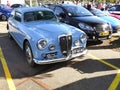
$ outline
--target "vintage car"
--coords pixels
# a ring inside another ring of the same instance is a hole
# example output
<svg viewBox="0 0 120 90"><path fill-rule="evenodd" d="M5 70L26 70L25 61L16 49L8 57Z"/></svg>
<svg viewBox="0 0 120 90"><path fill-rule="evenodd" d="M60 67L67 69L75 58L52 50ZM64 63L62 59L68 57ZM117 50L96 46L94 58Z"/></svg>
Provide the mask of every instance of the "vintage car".
<svg viewBox="0 0 120 90"><path fill-rule="evenodd" d="M56 5L53 9L53 10L58 17L60 21L71 25L81 29L82 30L86 33L88 37L88 41L94 41L106 39L111 38L112 33L112 29L110 24L104 20L96 16L95 16L89 11L85 8L84 7L72 4L60 4Z"/></svg>
<svg viewBox="0 0 120 90"><path fill-rule="evenodd" d="M113 33L116 33L119 29L120 31L120 20L113 17L109 16L104 12L99 9L91 9L90 11L95 15L107 21L111 24L113 31Z"/></svg>
<svg viewBox="0 0 120 90"><path fill-rule="evenodd" d="M9 17L7 26L9 37L12 37L22 49L23 50L25 51L26 59L28 63L30 66L34 66L37 64L47 64L65 61L70 60L76 57L83 56L87 51L86 47L87 37L85 33L79 29L72 26L66 24L60 23L55 15L52 10L46 8L36 7L31 7L27 8L18 8L12 11L10 18Z"/></svg>
<svg viewBox="0 0 120 90"><path fill-rule="evenodd" d="M2 21L6 21L9 17L11 12L12 12L12 8L11 8L4 4L0 4L0 18Z"/></svg>

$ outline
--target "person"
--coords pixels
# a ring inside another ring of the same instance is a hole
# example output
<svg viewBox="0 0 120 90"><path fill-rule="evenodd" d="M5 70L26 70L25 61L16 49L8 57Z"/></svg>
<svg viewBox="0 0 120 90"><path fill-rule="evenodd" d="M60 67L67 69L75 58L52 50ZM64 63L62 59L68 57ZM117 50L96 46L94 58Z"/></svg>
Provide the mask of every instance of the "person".
<svg viewBox="0 0 120 90"><path fill-rule="evenodd" d="M100 11L103 7L103 5L100 1L100 3L98 3L98 9L100 9Z"/></svg>
<svg viewBox="0 0 120 90"><path fill-rule="evenodd" d="M62 4L64 4L64 1L62 1Z"/></svg>
<svg viewBox="0 0 120 90"><path fill-rule="evenodd" d="M91 4L89 4L88 3L87 8L89 11L92 10Z"/></svg>
<svg viewBox="0 0 120 90"><path fill-rule="evenodd" d="M8 0L7 2L7 6L11 7L10 6L10 4Z"/></svg>

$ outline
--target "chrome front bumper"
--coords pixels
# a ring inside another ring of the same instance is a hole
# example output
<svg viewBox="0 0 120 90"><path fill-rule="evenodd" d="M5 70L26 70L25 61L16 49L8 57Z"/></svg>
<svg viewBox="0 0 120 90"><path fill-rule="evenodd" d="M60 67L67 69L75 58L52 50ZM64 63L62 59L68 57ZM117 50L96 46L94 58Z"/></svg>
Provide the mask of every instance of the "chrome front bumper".
<svg viewBox="0 0 120 90"><path fill-rule="evenodd" d="M71 60L73 58L75 58L86 54L87 53L87 49L85 49L82 53L78 53L73 55L71 54L67 57L66 58L62 58L49 60L41 60L33 59L36 64L48 64L60 62Z"/></svg>

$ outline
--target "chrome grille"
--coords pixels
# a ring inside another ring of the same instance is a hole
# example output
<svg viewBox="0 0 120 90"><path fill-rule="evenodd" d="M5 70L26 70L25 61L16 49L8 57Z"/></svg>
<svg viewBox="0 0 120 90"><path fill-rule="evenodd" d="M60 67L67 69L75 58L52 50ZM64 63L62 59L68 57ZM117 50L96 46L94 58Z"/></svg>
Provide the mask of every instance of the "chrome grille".
<svg viewBox="0 0 120 90"><path fill-rule="evenodd" d="M72 35L61 35L59 38L59 42L61 51L63 56L66 57L71 53L72 41Z"/></svg>
<svg viewBox="0 0 120 90"><path fill-rule="evenodd" d="M110 31L110 26L108 24L105 24L101 25L96 25L95 28L97 32L102 31Z"/></svg>

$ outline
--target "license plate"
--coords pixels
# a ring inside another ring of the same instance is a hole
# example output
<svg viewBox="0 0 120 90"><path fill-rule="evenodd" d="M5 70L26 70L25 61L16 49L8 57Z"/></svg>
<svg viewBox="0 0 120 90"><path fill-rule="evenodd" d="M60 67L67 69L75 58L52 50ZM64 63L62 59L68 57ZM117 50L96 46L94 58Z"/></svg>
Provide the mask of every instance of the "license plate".
<svg viewBox="0 0 120 90"><path fill-rule="evenodd" d="M109 32L107 31L106 32L102 32L101 31L100 36L105 36L109 35Z"/></svg>
<svg viewBox="0 0 120 90"><path fill-rule="evenodd" d="M81 46L80 48L76 48L72 50L72 54L75 54L80 53L84 50L83 49Z"/></svg>

